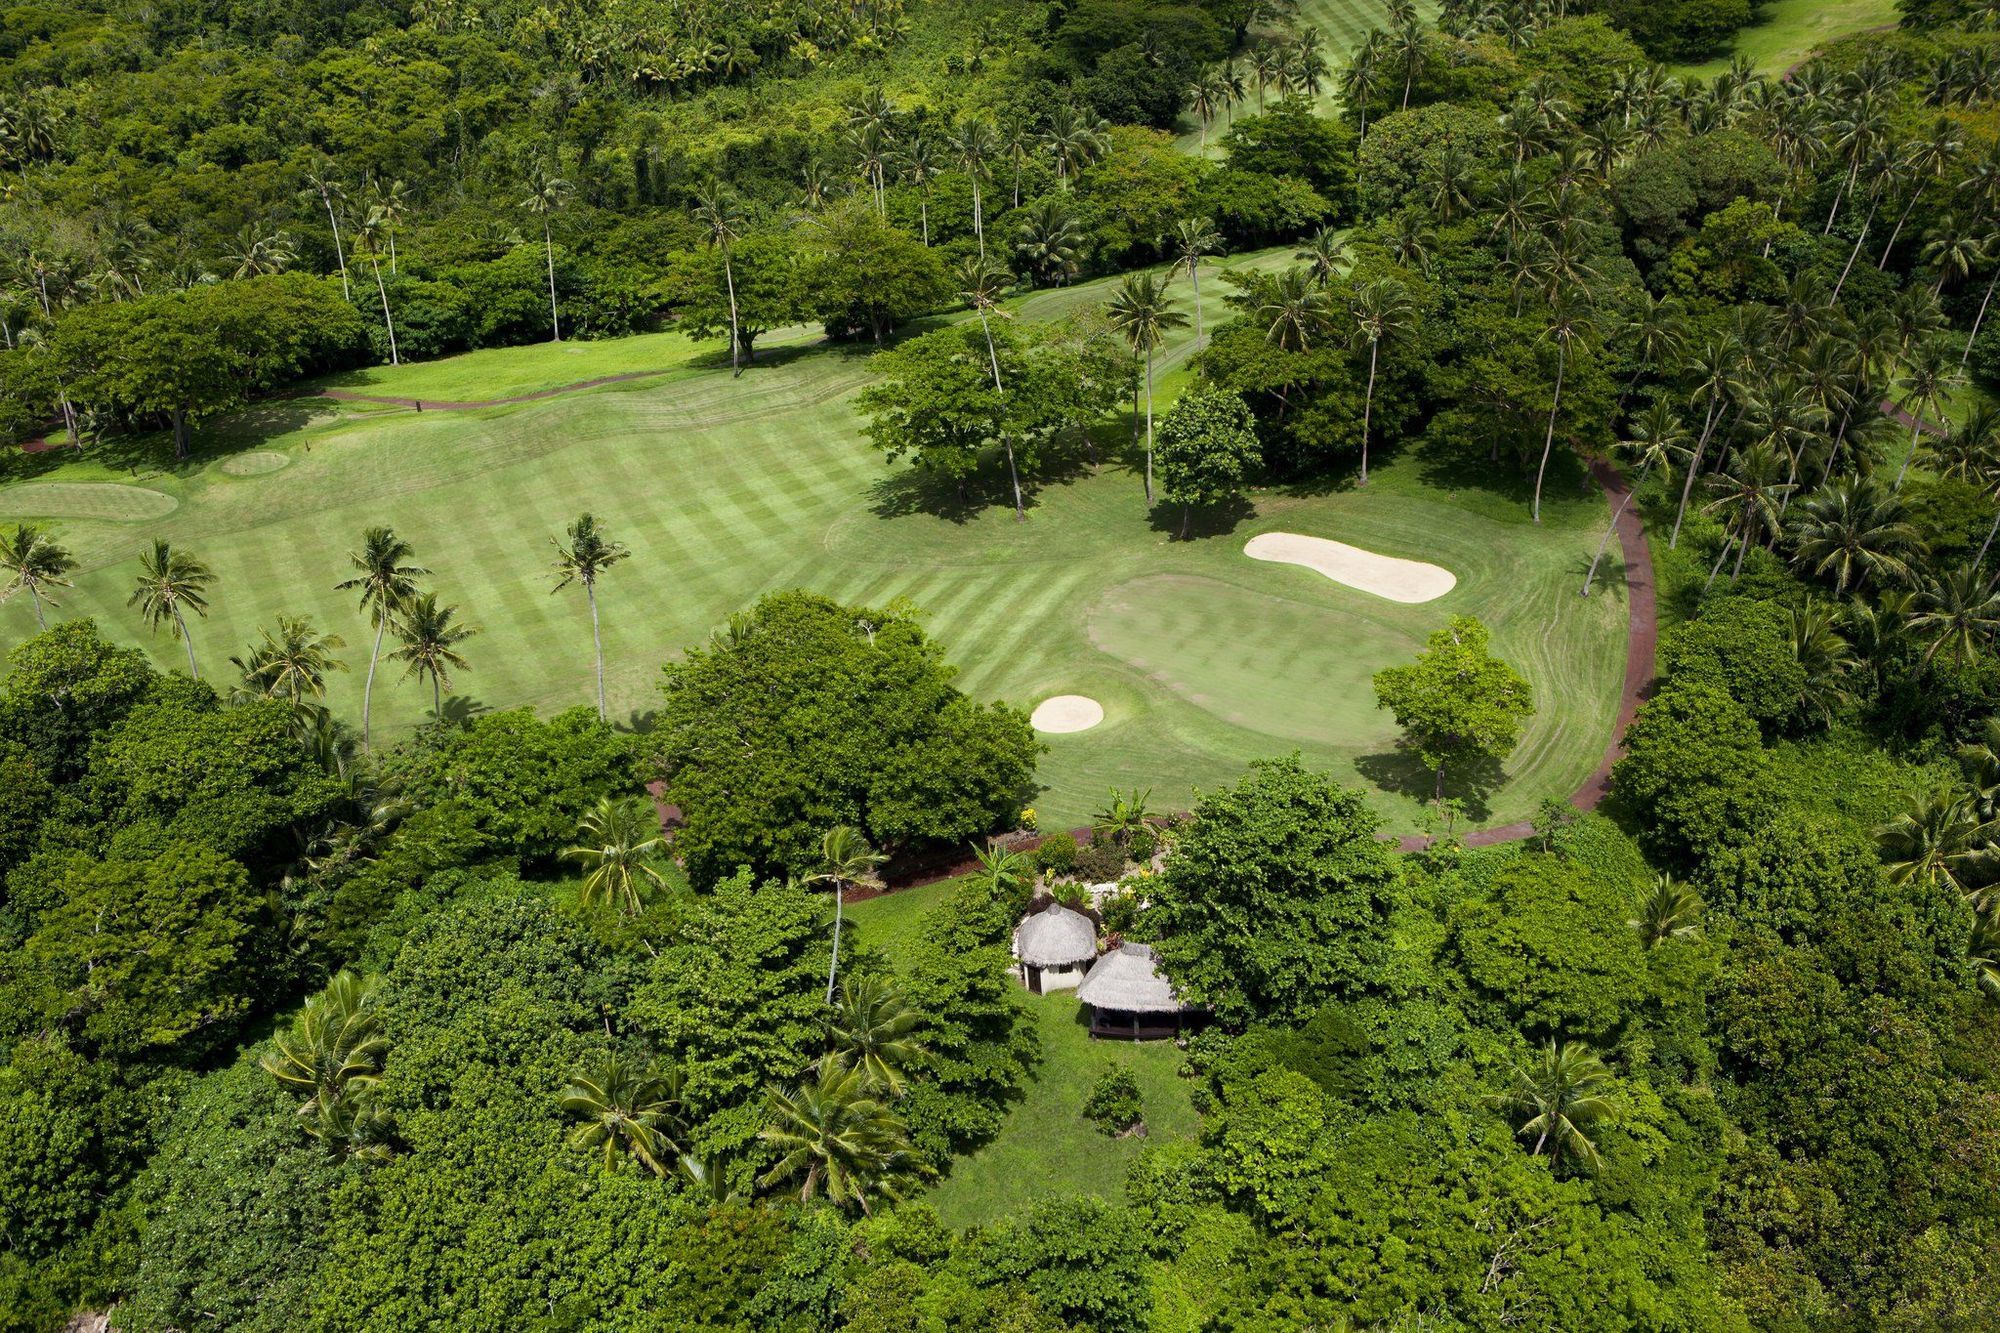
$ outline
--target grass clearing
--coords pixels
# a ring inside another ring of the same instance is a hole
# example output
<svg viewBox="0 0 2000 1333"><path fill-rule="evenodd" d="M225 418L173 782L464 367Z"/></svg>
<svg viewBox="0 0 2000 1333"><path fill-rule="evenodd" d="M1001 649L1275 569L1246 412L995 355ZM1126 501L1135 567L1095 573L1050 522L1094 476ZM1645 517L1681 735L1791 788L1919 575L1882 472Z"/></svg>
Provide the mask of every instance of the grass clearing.
<svg viewBox="0 0 2000 1333"><path fill-rule="evenodd" d="M1038 997L1022 992L1021 1001L1036 1018L1042 1035L1042 1059L1021 1101L1012 1108L998 1136L983 1148L956 1163L951 1175L934 1187L928 1196L946 1225L959 1228L984 1224L1042 1199L1089 1194L1120 1200L1128 1165L1146 1143L1193 1139L1201 1123L1192 1103L1189 1083L1178 1075L1185 1056L1173 1043L1093 1041L1080 1017L1079 1003L1067 991ZM1081 1116L1082 1107L1101 1072L1114 1065L1130 1069L1141 1091L1147 1131L1143 1137L1110 1138Z"/></svg>
<svg viewBox="0 0 2000 1333"><path fill-rule="evenodd" d="M1372 670L1404 658L1454 611L1479 615L1534 687L1540 707L1498 793L1469 809L1478 821L1518 819L1588 775L1610 734L1623 660L1623 588L1584 601L1574 592L1607 513L1575 469L1553 480L1541 527L1529 523L1525 493L1484 490L1409 452L1383 461L1367 489L1263 490L1233 528L1172 541L1179 514L1146 513L1135 451L1042 483L1024 524L1000 500L961 520L927 510L909 469L886 467L862 435L851 397L868 379L868 350L807 345L802 331L733 380L713 347L672 335L498 350L368 373L368 392L481 400L644 366L662 373L634 383L508 407L421 413L300 398L262 403L198 432L196 457L174 464L160 439L9 459L0 520L51 517L80 565L59 614L95 616L112 638L144 646L169 670L181 661L179 644L150 636L125 604L142 553L156 535L185 547L216 570L210 615L191 625L197 657L211 677L279 614L304 614L347 639L347 672L331 677L330 705L358 719L369 633L348 595L334 591L363 529L386 522L412 543L436 590L478 628L447 709L577 706L592 697L589 616L579 592L552 595L550 538L585 509L634 553L600 585L610 709L622 726L648 727L659 666L765 592L801 585L854 604L911 600L948 648L969 693L1029 707L1052 694L1085 694L1105 706L1103 725L1048 739L1038 808L1046 828L1083 824L1111 786L1153 785L1155 805L1168 809L1238 777L1246 760L1297 748L1344 780L1371 783L1376 807L1398 832L1420 828L1428 783L1396 754L1366 681ZM1265 530L1319 536L1448 568L1459 584L1437 602L1405 607L1334 584L1309 570L1249 560L1243 542ZM377 735L392 737L427 714L430 693L386 663L374 694ZM1019 299L1023 320L1051 318L1104 300L1110 279ZM1184 377L1193 337L1180 330L1157 357L1162 407ZM0 607L0 645L33 633L33 610L20 598ZM1277 250L1225 262L1265 267L1287 262ZM1102 432L1114 446L1129 438L1121 421Z"/></svg>
<svg viewBox="0 0 2000 1333"><path fill-rule="evenodd" d="M1754 22L1739 31L1733 51L1701 64L1675 67L1675 73L1708 77L1726 71L1735 55L1747 57L1757 72L1777 76L1809 57L1814 50L1834 40L1897 22L1899 15L1893 0L1768 0L1756 10Z"/></svg>
<svg viewBox="0 0 2000 1333"><path fill-rule="evenodd" d="M884 955L892 967L900 970L909 966L922 921L931 911L951 898L966 881L960 878L909 888L846 904L844 910L848 921L854 925L863 946Z"/></svg>

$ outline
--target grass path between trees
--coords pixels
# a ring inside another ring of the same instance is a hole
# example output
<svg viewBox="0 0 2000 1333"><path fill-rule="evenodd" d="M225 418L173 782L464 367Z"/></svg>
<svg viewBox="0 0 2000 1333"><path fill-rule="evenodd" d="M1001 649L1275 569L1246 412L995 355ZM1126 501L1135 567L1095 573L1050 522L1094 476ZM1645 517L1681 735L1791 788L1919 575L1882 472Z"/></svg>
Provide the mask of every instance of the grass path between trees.
<svg viewBox="0 0 2000 1333"><path fill-rule="evenodd" d="M1748 57L1757 73L1782 75L1809 57L1816 49L1841 38L1897 23L1898 15L1894 0L1767 0L1752 23L1739 31L1733 50L1703 64L1676 67L1675 72L1706 77L1725 71L1736 54Z"/></svg>

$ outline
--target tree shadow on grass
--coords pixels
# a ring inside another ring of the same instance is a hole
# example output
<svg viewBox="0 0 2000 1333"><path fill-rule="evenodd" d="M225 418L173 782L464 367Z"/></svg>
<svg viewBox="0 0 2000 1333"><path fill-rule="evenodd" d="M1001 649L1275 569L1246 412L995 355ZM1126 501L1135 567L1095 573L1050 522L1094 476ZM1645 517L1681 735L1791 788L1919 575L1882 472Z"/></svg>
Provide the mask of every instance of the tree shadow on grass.
<svg viewBox="0 0 2000 1333"><path fill-rule="evenodd" d="M632 709L624 719L612 719L610 723L613 730L625 734L640 736L650 735L658 726L661 712L657 709Z"/></svg>
<svg viewBox="0 0 2000 1333"><path fill-rule="evenodd" d="M1238 496L1218 504L1188 508L1178 504L1162 501L1151 510L1148 517L1150 527L1174 540L1198 541L1204 539L1230 536L1243 521L1256 515L1255 505L1246 497Z"/></svg>
<svg viewBox="0 0 2000 1333"><path fill-rule="evenodd" d="M438 720L448 727L463 728L479 717L493 712L493 707L472 696L461 694L444 696Z"/></svg>
<svg viewBox="0 0 2000 1333"><path fill-rule="evenodd" d="M1503 451L1497 460L1478 448L1449 445L1428 437L1417 444L1414 451L1425 484L1443 491L1477 491L1531 508L1534 499L1537 458L1523 463ZM1551 455L1543 485L1544 500L1567 499L1590 488L1591 479L1584 461L1571 449L1559 448Z"/></svg>
<svg viewBox="0 0 2000 1333"><path fill-rule="evenodd" d="M1014 501L1004 453L994 448L982 459L979 470L961 480L914 467L899 467L870 486L870 508L878 517L891 518L923 513L962 525L992 510L1004 511L1011 519ZM1032 509L1043 489L1068 484L1094 470L1080 448L1052 452L1042 459L1037 473L1020 477L1023 506Z"/></svg>
<svg viewBox="0 0 2000 1333"><path fill-rule="evenodd" d="M1356 758L1355 766L1359 774L1378 788L1429 804L1436 792L1435 771L1406 746L1399 745L1395 750ZM1444 796L1458 801L1467 820L1484 821L1491 816L1490 796L1506 781L1501 761L1485 756L1448 766Z"/></svg>

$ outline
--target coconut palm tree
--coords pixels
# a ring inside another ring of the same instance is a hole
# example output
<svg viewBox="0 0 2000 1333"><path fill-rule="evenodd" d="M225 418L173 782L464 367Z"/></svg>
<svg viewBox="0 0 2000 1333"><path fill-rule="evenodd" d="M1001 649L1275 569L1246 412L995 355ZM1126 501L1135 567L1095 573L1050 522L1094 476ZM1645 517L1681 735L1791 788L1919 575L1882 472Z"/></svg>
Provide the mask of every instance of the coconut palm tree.
<svg viewBox="0 0 2000 1333"><path fill-rule="evenodd" d="M191 610L204 619L207 613L206 591L216 578L206 565L183 551L175 551L168 542L156 539L151 552L141 556L141 572L127 603L138 606L149 627L156 633L163 624L186 646L191 677L199 680L199 672L185 620L185 611Z"/></svg>
<svg viewBox="0 0 2000 1333"><path fill-rule="evenodd" d="M989 353L989 363L996 393L1004 398L1005 390L990 322L994 315L1007 316L998 305L999 298L1013 283L1013 275L997 263L977 257L967 257L956 270L960 295L977 314ZM1011 431L1002 430L1001 440L1007 459L1017 521L1025 521L1025 509L1018 471L1014 438Z"/></svg>
<svg viewBox="0 0 2000 1333"><path fill-rule="evenodd" d="M477 633L477 629L456 622L456 607L438 604L436 594L427 592L413 597L403 608L394 627L400 646L391 652L390 658L405 665L405 678L430 679L433 685L434 717L441 720L441 690L450 684L451 671L469 669L469 665L457 650L458 646Z"/></svg>
<svg viewBox="0 0 2000 1333"><path fill-rule="evenodd" d="M1904 373L1896 382L1898 404L1911 419L1909 443L1892 488L1899 493L1911 462L1918 452L1927 415L1937 413L1941 402L1960 381L1955 368L1948 363L1941 347L1934 342L1926 341L1918 345L1913 356L1905 364Z"/></svg>
<svg viewBox="0 0 2000 1333"><path fill-rule="evenodd" d="M1359 116L1359 131L1357 153L1364 146L1368 127L1367 116L1371 99L1381 84L1382 72L1381 65L1386 39L1380 30L1374 30L1354 53L1340 78L1342 97L1347 106L1355 108Z"/></svg>
<svg viewBox="0 0 2000 1333"><path fill-rule="evenodd" d="M1968 959L1973 966L1975 983L1989 1002L2000 1006L2000 914L1989 908L1977 912L1968 942Z"/></svg>
<svg viewBox="0 0 2000 1333"><path fill-rule="evenodd" d="M1878 261L1878 270L1884 270L1904 226L1931 183L1943 179L1964 150L1965 136L1962 127L1949 117L1940 116L1934 122L1931 133L1908 145L1898 164L1898 176L1901 182L1912 183L1909 195Z"/></svg>
<svg viewBox="0 0 2000 1333"><path fill-rule="evenodd" d="M1176 309L1165 282L1157 274L1146 272L1127 275L1107 306L1107 317L1112 327L1123 335L1137 357L1143 354L1145 365L1146 413L1145 495L1148 506L1152 503L1152 469L1154 434L1153 407L1153 369L1155 352L1171 330L1186 326L1187 318Z"/></svg>
<svg viewBox="0 0 2000 1333"><path fill-rule="evenodd" d="M2000 630L2000 585L1976 565L1958 567L1933 578L1917 590L1915 612L1908 623L1912 633L1930 640L1922 658L1927 663L1948 646L1954 662L1957 666L1978 658Z"/></svg>
<svg viewBox="0 0 2000 1333"><path fill-rule="evenodd" d="M1547 464L1552 453L1553 441L1570 350L1578 338L1588 339L1592 328L1587 308L1583 303L1564 294L1558 294L1551 304L1545 335L1557 348L1558 360L1544 447L1537 470L1531 514L1534 523L1539 524L1540 503Z"/></svg>
<svg viewBox="0 0 2000 1333"><path fill-rule="evenodd" d="M1108 149L1107 124L1101 117L1068 103L1058 105L1051 114L1048 126L1042 134L1042 145L1052 158L1056 169L1058 187L1066 191L1071 189L1076 175L1102 157Z"/></svg>
<svg viewBox="0 0 2000 1333"><path fill-rule="evenodd" d="M929 247L928 214L928 197L932 186L941 171L940 159L929 140L917 134L893 156L901 178L908 181L917 191L920 204L920 221L922 244Z"/></svg>
<svg viewBox="0 0 2000 1333"><path fill-rule="evenodd" d="M53 587L68 588L72 585L66 576L76 568L76 561L44 528L30 523L18 523L11 533L0 530L0 571L8 575L8 583L0 591L0 604L24 590L30 595L39 629L47 629L43 605L58 605L46 590Z"/></svg>
<svg viewBox="0 0 2000 1333"><path fill-rule="evenodd" d="M1624 443L1628 461L1639 465L1639 475L1628 487L1603 536L1587 571L1580 595L1587 597L1594 582L1595 573L1633 497L1656 468L1670 474L1674 456L1686 451L1690 439L1684 423L1665 401L1655 399L1630 427L1631 435Z"/></svg>
<svg viewBox="0 0 2000 1333"><path fill-rule="evenodd" d="M1332 226L1321 226L1292 258L1305 265L1315 285L1324 289L1351 265L1352 257L1345 230Z"/></svg>
<svg viewBox="0 0 2000 1333"><path fill-rule="evenodd" d="M355 249L368 257L373 275L378 287L378 295L384 316L392 365L400 365L400 360L391 308L380 268L379 259L388 234L388 222L379 208L372 208L354 234Z"/></svg>
<svg viewBox="0 0 2000 1333"><path fill-rule="evenodd" d="M772 1089L768 1092L770 1121L760 1135L781 1157L758 1181L763 1186L799 1179L798 1199L806 1203L822 1194L837 1207L855 1206L868 1215L876 1200L900 1198L900 1179L908 1174L908 1147L905 1123L873 1092L861 1070L840 1068L824 1063L815 1080L786 1091Z"/></svg>
<svg viewBox="0 0 2000 1333"><path fill-rule="evenodd" d="M1376 384L1380 350L1383 342L1403 336L1415 323L1415 307L1401 283L1384 278L1370 281L1353 292L1349 306L1355 325L1353 339L1357 345L1366 345L1369 353L1369 370L1365 393L1359 485L1367 485L1373 392Z"/></svg>
<svg viewBox="0 0 2000 1333"><path fill-rule="evenodd" d="M1017 227L1016 255L1027 272L1037 279L1059 285L1075 274L1081 263L1085 239L1082 228L1067 203L1058 196L1043 196L1025 210Z"/></svg>
<svg viewBox="0 0 2000 1333"><path fill-rule="evenodd" d="M596 582L604 571L628 557L630 552L623 544L608 538L600 531L592 514L584 513L567 527L567 543L561 538L551 538L559 557L555 565L556 580L552 592L559 592L574 582L581 584L586 593L592 620L599 720L606 719L604 664L598 607L595 592Z"/></svg>
<svg viewBox="0 0 2000 1333"><path fill-rule="evenodd" d="M371 183L370 198L371 210L381 218L388 243L392 276L399 272L396 235L412 204L411 192L401 179L392 179L385 184L379 178Z"/></svg>
<svg viewBox="0 0 2000 1333"><path fill-rule="evenodd" d="M1699 473L1706 446L1729 401L1744 390L1742 345L1727 334L1710 340L1690 359L1686 369L1697 384L1690 399L1692 403L1704 404L1704 426L1698 437L1684 479L1669 544L1670 549L1675 548L1696 477Z"/></svg>
<svg viewBox="0 0 2000 1333"><path fill-rule="evenodd" d="M1916 528L1906 518L1903 503L1872 477L1850 475L1804 499L1795 518L1794 560L1820 578L1832 576L1837 594L1871 581L1876 585L1905 582L1914 577L1910 557L1922 551L1923 545Z"/></svg>
<svg viewBox="0 0 2000 1333"><path fill-rule="evenodd" d="M260 1066L278 1082L312 1102L326 1104L377 1083L391 1044L381 1030L381 1014L375 1003L375 984L346 969L334 976L320 992L309 999L286 1033L276 1038L275 1051L260 1058Z"/></svg>
<svg viewBox="0 0 2000 1333"><path fill-rule="evenodd" d="M831 885L836 909L825 1003L832 1005L834 999L843 914L843 901L846 888L876 882L875 870L889 858L872 848L861 831L850 826L841 825L829 829L823 836L821 844L821 869L806 878L805 883L827 883Z"/></svg>
<svg viewBox="0 0 2000 1333"><path fill-rule="evenodd" d="M1993 824L1981 819L1969 793L1951 787L1941 786L1906 796L1904 809L1876 830L1878 849L1892 882L1933 887L1942 885L1964 894L1980 880L1994 857L1989 845L1995 833Z"/></svg>
<svg viewBox="0 0 2000 1333"><path fill-rule="evenodd" d="M1268 320L1266 340L1283 351L1308 351L1313 338L1324 332L1330 322L1329 294L1314 284L1307 270L1301 266L1279 272L1255 304L1254 311L1259 318Z"/></svg>
<svg viewBox="0 0 2000 1333"><path fill-rule="evenodd" d="M1190 277L1195 306L1194 330L1195 334L1195 350L1199 351L1203 343L1202 322L1202 305L1199 284L1199 265L1204 256L1222 254L1224 241L1207 216L1181 220L1165 240L1171 257Z"/></svg>
<svg viewBox="0 0 2000 1333"><path fill-rule="evenodd" d="M416 580L428 575L430 570L407 563L414 550L385 525L366 529L361 548L348 555L354 576L336 585L336 590L359 592L359 606L375 629L364 693L362 745L365 752L369 745L372 688L378 666L384 634L417 593Z"/></svg>
<svg viewBox="0 0 2000 1333"><path fill-rule="evenodd" d="M1614 1115L1613 1079L1598 1056L1584 1043L1549 1041L1528 1064L1513 1066L1513 1087L1488 1099L1488 1104L1519 1120L1518 1135L1533 1138L1536 1156L1548 1148L1553 1163L1573 1162L1587 1168L1597 1165L1602 1159L1588 1132L1594 1124Z"/></svg>
<svg viewBox="0 0 2000 1333"><path fill-rule="evenodd" d="M666 1176L685 1136L685 1104L682 1097L683 1074L676 1067L660 1071L648 1062L614 1053L572 1075L559 1097L562 1110L583 1122L571 1133L571 1146L602 1150L605 1169L615 1170L622 1150L658 1176Z"/></svg>
<svg viewBox="0 0 2000 1333"><path fill-rule="evenodd" d="M960 122L952 132L946 149L951 159L966 175L971 185L973 200L973 222L980 259L986 257L983 211L983 186L990 178L993 165L1001 150L999 138L989 123L977 118L969 118Z"/></svg>
<svg viewBox="0 0 2000 1333"><path fill-rule="evenodd" d="M741 343L738 305L733 280L733 247L742 237L747 221L733 194L718 184L713 183L697 193L694 215L705 231L708 243L719 251L724 265L726 289L730 313L732 378L741 375L739 352Z"/></svg>
<svg viewBox="0 0 2000 1333"><path fill-rule="evenodd" d="M1688 938L1700 933L1703 905L1698 895L1689 887L1665 873L1655 874L1651 887L1637 899L1634 908L1635 915L1625 923L1639 934L1646 949L1652 950L1669 940Z"/></svg>
<svg viewBox="0 0 2000 1333"><path fill-rule="evenodd" d="M299 706L324 697L326 673L348 669L334 654L346 645L339 635L318 633L310 617L281 615L277 619L277 632L261 629L261 642L246 653L245 657L230 659L242 672L244 685L255 697L285 700Z"/></svg>
<svg viewBox="0 0 2000 1333"><path fill-rule="evenodd" d="M825 1061L839 1068L860 1071L867 1087L887 1097L900 1097L908 1085L903 1070L922 1056L922 1047L911 1036L922 1017L891 984L873 977L841 985L839 1002L826 1020L830 1049Z"/></svg>
<svg viewBox="0 0 2000 1333"><path fill-rule="evenodd" d="M1784 471L1782 461L1770 443L1762 441L1732 457L1728 465L1709 479L1709 488L1716 497L1703 507L1703 512L1722 515L1726 532L1736 544L1736 559L1731 582L1739 576L1749 546L1775 536L1781 529L1780 502L1793 486L1779 479Z"/></svg>
<svg viewBox="0 0 2000 1333"><path fill-rule="evenodd" d="M253 224L246 224L236 232L233 250L225 256L231 265L231 278L242 279L281 273L287 270L296 257L296 252L289 236L283 230L266 234Z"/></svg>
<svg viewBox="0 0 2000 1333"><path fill-rule="evenodd" d="M666 881L653 864L666 847L658 813L650 801L637 797L615 798L605 795L580 819L577 844L564 849L562 855L586 870L579 892L579 902L585 909L609 905L630 916L639 914L648 888L666 888Z"/></svg>
<svg viewBox="0 0 2000 1333"><path fill-rule="evenodd" d="M337 202L345 201L345 190L341 182L331 174L331 162L324 162L308 171L305 176L306 193L319 200L329 219L343 291L343 299L351 300L351 290L341 238Z"/></svg>
<svg viewBox="0 0 2000 1333"><path fill-rule="evenodd" d="M567 204L573 192L573 187L568 181L556 176L540 162L531 167L527 183L530 192L521 202L521 207L539 218L544 235L546 265L551 309L552 341L561 341L555 270L553 261L552 222L554 214Z"/></svg>

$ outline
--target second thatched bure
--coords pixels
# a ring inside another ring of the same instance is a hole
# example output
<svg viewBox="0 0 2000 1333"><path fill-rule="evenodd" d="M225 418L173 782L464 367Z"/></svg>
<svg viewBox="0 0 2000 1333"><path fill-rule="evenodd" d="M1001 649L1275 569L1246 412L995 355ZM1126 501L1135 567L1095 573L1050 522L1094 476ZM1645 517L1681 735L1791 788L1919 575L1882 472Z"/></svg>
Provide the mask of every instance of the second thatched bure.
<svg viewBox="0 0 2000 1333"><path fill-rule="evenodd" d="M1135 1039L1157 1039L1177 1036L1197 1009L1183 1003L1160 970L1158 956L1149 944L1127 943L1099 958L1078 988L1078 1000L1090 1008L1090 1029L1093 1036Z"/></svg>

